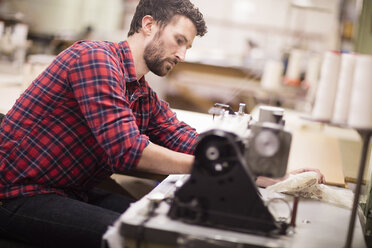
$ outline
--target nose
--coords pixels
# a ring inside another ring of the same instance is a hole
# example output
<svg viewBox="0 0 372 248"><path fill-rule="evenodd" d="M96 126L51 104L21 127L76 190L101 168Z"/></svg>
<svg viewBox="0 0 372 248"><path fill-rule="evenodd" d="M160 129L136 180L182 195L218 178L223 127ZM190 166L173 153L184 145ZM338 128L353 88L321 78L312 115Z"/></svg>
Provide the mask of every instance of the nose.
<svg viewBox="0 0 372 248"><path fill-rule="evenodd" d="M182 46L177 52L176 55L177 59L182 62L185 60L186 52L186 47Z"/></svg>

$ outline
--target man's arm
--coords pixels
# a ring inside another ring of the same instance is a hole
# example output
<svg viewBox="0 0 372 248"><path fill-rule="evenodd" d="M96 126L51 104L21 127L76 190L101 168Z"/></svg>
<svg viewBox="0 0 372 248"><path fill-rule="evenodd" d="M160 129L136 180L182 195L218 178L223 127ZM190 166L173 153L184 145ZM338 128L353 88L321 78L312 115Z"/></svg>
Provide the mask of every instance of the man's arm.
<svg viewBox="0 0 372 248"><path fill-rule="evenodd" d="M198 135L195 129L183 122L179 121L175 113L170 109L168 104L164 101L159 99L157 95L154 91L150 89L151 116L146 134L149 136L152 142L168 148L171 150L175 151L189 154L193 154L195 146L195 142Z"/></svg>
<svg viewBox="0 0 372 248"><path fill-rule="evenodd" d="M123 85L123 77L118 59L110 50L104 47L98 46L95 48L88 49L81 54L70 67L68 80L85 121L99 146L103 148L107 157L105 163L110 166L114 172L123 172L130 171L138 162L142 151L148 144L148 137L140 132L137 125L135 117L126 98L126 89Z"/></svg>
<svg viewBox="0 0 372 248"><path fill-rule="evenodd" d="M136 167L136 170L150 173L166 175L167 174L187 174L191 172L192 164L193 166L194 157L193 155L177 152L171 150L155 144L150 142L144 149L140 158L139 162Z"/></svg>
<svg viewBox="0 0 372 248"><path fill-rule="evenodd" d="M151 173L164 175L169 174L189 174L192 168L194 160L194 156L192 155L176 152L150 142L148 146L144 149L142 155L136 168L139 171ZM325 180L324 176L318 169L308 168L304 168L289 172L282 178L271 178L267 177L259 176L256 181L257 186L262 187L267 187L281 181L285 180L290 174L294 174L293 175L309 171L313 171L317 173L319 179L318 183L324 184Z"/></svg>

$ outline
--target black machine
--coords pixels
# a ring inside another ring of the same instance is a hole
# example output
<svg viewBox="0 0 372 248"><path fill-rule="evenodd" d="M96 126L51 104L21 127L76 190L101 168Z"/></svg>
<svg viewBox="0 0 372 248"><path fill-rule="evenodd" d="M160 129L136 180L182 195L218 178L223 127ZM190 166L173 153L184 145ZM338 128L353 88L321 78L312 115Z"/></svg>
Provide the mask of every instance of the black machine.
<svg viewBox="0 0 372 248"><path fill-rule="evenodd" d="M195 162L189 179L176 191L168 214L170 218L193 224L237 231L258 233L266 235L284 234L288 226L285 222L276 221L263 201L255 182L257 176L281 177L285 175L290 147L291 139L291 134L285 130L280 109L263 109L260 110L260 116L268 115L274 118L262 118L257 122L250 122L247 127L250 131L250 136L242 137L232 132L219 129L213 129L201 134L195 152ZM224 113L231 115L231 111Z"/></svg>

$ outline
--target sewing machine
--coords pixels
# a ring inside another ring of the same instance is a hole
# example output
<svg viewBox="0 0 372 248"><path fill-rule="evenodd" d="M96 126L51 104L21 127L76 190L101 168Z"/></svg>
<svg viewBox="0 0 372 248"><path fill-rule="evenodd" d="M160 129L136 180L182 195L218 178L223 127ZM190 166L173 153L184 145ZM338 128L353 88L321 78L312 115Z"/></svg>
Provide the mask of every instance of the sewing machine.
<svg viewBox="0 0 372 248"><path fill-rule="evenodd" d="M124 247L275 247L343 247L347 231L346 221L350 215L350 210L314 200L302 199L298 204L297 217L293 219L293 207L295 202L292 197L280 195L273 199L268 199L268 193L265 189L257 188L254 182L257 175L280 177L286 172L288 156L291 143L291 134L284 129L283 109L263 107L257 120L240 110L235 112L227 107L218 105L210 111L214 118L212 128L201 133L195 154L195 163L191 175L171 175L146 196L131 206L107 232L104 237L105 245L112 248ZM353 247L366 247L360 223L356 222ZM275 164L275 169L271 168L269 164Z"/></svg>
<svg viewBox="0 0 372 248"><path fill-rule="evenodd" d="M292 135L284 129L283 110L279 108L267 107L261 107L259 121L253 121L250 115L245 114L241 109L236 113L230 110L224 110L225 106L217 105L210 112L219 116L215 119L217 125L210 130L201 134L195 152L195 161L190 177L181 188L176 191L168 214L170 218L198 225L210 226L244 232L251 232L268 235L279 234L285 234L288 226L285 222L276 221L262 200L255 183L256 176L279 177L285 176Z"/></svg>

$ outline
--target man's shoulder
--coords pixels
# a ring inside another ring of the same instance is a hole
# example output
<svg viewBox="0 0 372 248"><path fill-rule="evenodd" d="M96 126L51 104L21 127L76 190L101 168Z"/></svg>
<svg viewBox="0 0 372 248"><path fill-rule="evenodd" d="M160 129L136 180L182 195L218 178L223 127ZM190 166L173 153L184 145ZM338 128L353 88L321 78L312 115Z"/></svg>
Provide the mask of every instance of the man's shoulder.
<svg viewBox="0 0 372 248"><path fill-rule="evenodd" d="M109 41L105 41L87 40L82 40L75 42L70 48L70 50L77 52L82 52L94 50L100 50L113 51L117 50L119 46L118 43L113 42Z"/></svg>
<svg viewBox="0 0 372 248"><path fill-rule="evenodd" d="M57 60L64 61L69 63L73 63L83 56L88 55L91 61L100 56L97 54L104 54L107 58L109 57L115 61L120 61L120 47L119 43L107 41L80 40L76 42L57 56Z"/></svg>

